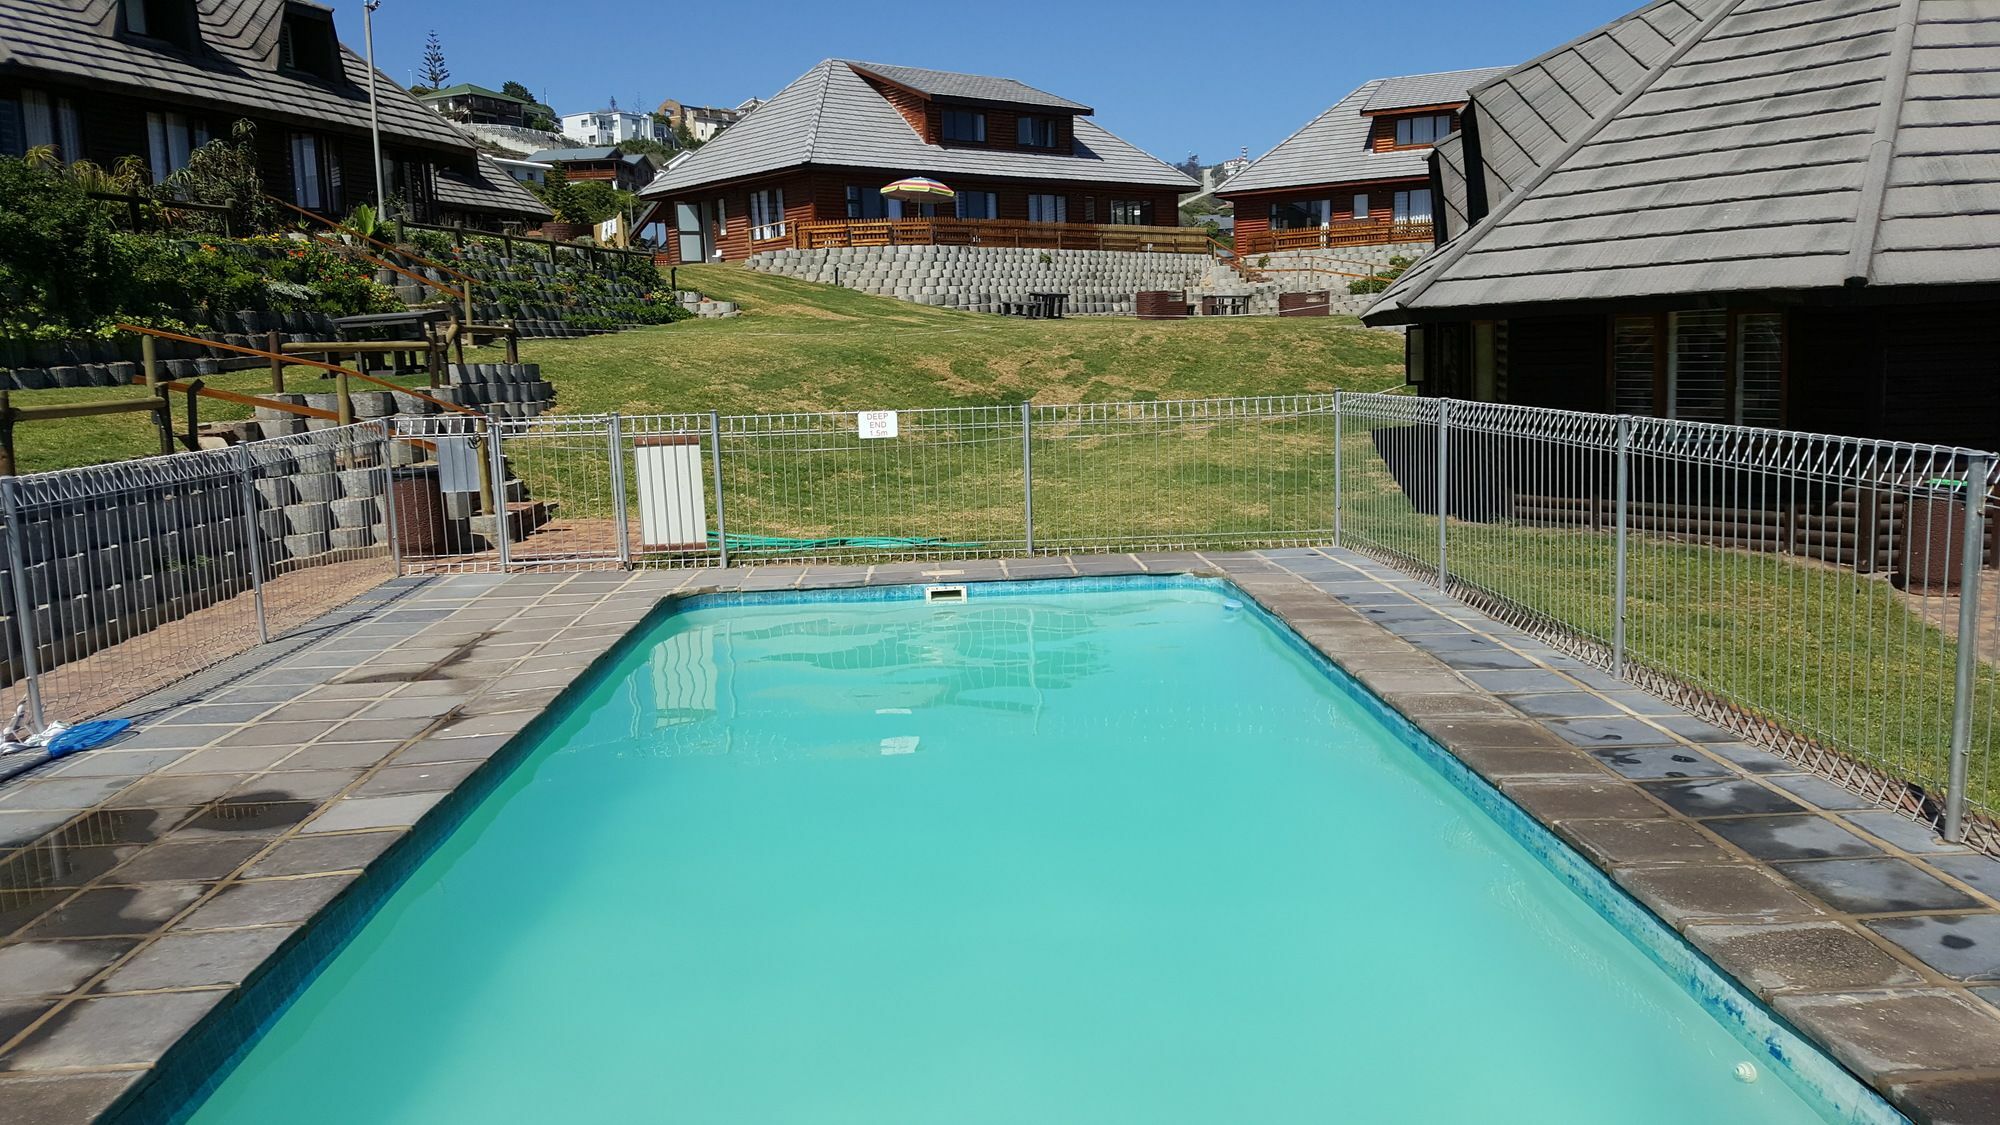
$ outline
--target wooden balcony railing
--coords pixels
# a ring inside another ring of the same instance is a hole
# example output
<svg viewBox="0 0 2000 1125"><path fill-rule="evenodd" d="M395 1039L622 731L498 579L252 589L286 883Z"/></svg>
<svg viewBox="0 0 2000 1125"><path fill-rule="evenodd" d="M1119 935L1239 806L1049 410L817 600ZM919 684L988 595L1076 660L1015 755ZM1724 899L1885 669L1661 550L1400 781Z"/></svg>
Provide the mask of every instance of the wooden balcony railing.
<svg viewBox="0 0 2000 1125"><path fill-rule="evenodd" d="M1203 228L1059 223L943 218L819 221L787 224L783 236L752 241L752 251L860 246L905 245L975 246L1210 254L1209 238Z"/></svg>
<svg viewBox="0 0 2000 1125"><path fill-rule="evenodd" d="M1361 222L1335 223L1327 226L1256 232L1240 232L1236 240L1236 252L1246 255L1288 250L1389 244L1408 242L1432 242L1434 225L1428 220L1401 222Z"/></svg>

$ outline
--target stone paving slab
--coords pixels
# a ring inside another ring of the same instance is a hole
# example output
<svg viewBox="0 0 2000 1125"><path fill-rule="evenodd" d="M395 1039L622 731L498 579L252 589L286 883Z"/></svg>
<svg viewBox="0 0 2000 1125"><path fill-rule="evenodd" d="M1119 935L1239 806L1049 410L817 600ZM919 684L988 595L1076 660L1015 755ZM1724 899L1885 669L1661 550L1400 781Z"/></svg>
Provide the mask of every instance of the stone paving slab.
<svg viewBox="0 0 2000 1125"><path fill-rule="evenodd" d="M2000 1098L2000 861L1937 841L1928 829L1700 720L1387 568L1349 553L1302 548L1258 553L1185 553L714 571L479 574L410 579L323 627L161 696L131 739L0 785L0 1100L10 1125L89 1121L143 1093L165 1052L284 957L313 919L341 907L349 890L456 792L507 766L491 760L665 598L692 593L1191 571L1225 576L1573 846L1739 980L1920 1121L1979 1120Z"/></svg>

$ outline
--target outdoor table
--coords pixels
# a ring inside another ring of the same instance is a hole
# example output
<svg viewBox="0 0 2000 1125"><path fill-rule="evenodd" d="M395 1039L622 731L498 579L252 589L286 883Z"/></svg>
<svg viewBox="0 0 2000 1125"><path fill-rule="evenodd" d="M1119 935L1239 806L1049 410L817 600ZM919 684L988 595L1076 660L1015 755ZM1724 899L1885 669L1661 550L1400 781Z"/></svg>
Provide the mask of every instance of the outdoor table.
<svg viewBox="0 0 2000 1125"><path fill-rule="evenodd" d="M1028 295L1035 306L1030 315L1036 317L1043 317L1060 320L1064 316L1068 294L1064 292L1030 292Z"/></svg>
<svg viewBox="0 0 2000 1125"><path fill-rule="evenodd" d="M427 308L385 313L353 315L333 319L337 339L359 341L390 339L397 340L433 340L438 325L451 317L451 311L440 308ZM416 366L414 355L399 354L391 359L392 371ZM367 356L357 351L356 362L366 371Z"/></svg>

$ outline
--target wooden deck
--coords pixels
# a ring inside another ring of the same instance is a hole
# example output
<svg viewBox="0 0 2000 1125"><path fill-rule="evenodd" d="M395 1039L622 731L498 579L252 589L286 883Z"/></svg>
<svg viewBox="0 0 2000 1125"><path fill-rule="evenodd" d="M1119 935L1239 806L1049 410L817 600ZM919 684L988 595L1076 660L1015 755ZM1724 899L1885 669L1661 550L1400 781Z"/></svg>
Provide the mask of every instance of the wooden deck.
<svg viewBox="0 0 2000 1125"><path fill-rule="evenodd" d="M774 250L897 245L979 246L1211 254L1211 243L1205 230L1198 227L1107 225L943 218L820 221L788 223L768 237L752 239L752 254Z"/></svg>
<svg viewBox="0 0 2000 1125"><path fill-rule="evenodd" d="M1430 243L1435 235L1431 221L1416 222L1363 222L1336 223L1326 226L1239 234L1236 249L1238 253L1247 255L1289 250L1396 244L1408 242Z"/></svg>

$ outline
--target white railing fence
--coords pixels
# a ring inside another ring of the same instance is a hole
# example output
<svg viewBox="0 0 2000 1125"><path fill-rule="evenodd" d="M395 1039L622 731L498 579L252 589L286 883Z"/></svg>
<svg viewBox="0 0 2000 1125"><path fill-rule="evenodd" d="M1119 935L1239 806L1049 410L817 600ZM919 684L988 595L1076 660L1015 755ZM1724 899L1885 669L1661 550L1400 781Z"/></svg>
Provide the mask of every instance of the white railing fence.
<svg viewBox="0 0 2000 1125"><path fill-rule="evenodd" d="M225 449L0 482L6 679L51 717L78 718L116 706L305 622L393 575L485 570L866 563L1103 551L1183 551L1338 545L1381 559L1554 643L1580 660L1671 698L1742 737L1961 835L1994 842L2000 697L1992 582L1995 455L1983 451L1384 394L1330 394L1180 401L930 408L895 412L550 416L522 422L412 415Z"/></svg>

